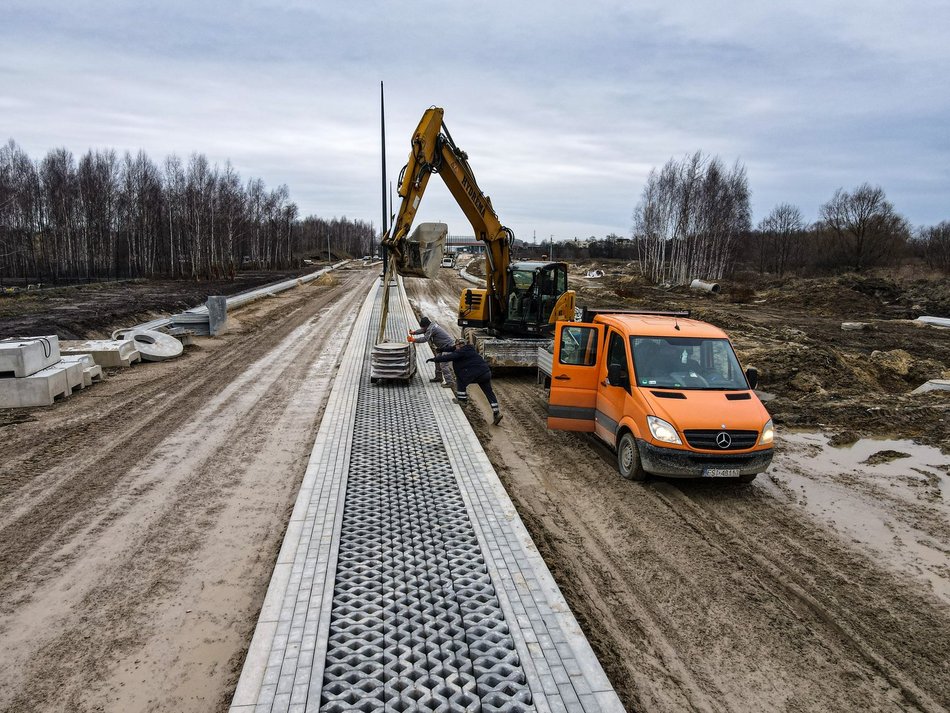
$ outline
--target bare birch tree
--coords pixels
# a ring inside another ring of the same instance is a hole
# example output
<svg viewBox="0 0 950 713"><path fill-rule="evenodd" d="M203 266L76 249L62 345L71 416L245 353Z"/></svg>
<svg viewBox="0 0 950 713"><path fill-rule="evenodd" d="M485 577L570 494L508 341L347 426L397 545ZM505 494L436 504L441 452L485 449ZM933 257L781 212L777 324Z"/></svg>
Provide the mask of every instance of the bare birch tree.
<svg viewBox="0 0 950 713"><path fill-rule="evenodd" d="M197 279L235 275L247 256L256 267L286 268L297 264L301 257L323 252L329 238L335 252L364 255L376 235L372 224L344 219L301 218L286 185L268 191L261 179L251 179L245 184L229 162L221 169L201 154L191 156L186 167L175 155L166 158L160 170L143 151L117 158L113 150L89 150L77 163L66 148L51 151L36 163L12 141L0 146L0 277L47 281L109 277L167 275Z"/></svg>
<svg viewBox="0 0 950 713"><path fill-rule="evenodd" d="M727 172L718 157L710 158L697 152L679 162L672 159L659 171L652 169L634 214L634 236L640 249L639 258L642 273L655 283L685 284L693 278L720 279L732 268L737 237L749 230L751 217L749 188L745 168L738 162Z"/></svg>

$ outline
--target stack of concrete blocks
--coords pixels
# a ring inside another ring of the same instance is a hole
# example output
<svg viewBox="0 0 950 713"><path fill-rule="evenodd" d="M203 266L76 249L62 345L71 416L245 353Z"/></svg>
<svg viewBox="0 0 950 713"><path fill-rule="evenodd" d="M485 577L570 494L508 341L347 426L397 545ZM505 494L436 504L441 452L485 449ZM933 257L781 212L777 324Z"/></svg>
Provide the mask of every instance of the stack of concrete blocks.
<svg viewBox="0 0 950 713"><path fill-rule="evenodd" d="M101 367L128 367L141 360L141 356L134 341L130 340L89 340L85 341L65 341L61 346L62 353L71 356L87 355L91 356L95 363Z"/></svg>
<svg viewBox="0 0 950 713"><path fill-rule="evenodd" d="M85 388L84 363L62 360L58 336L46 336L22 339L10 339L0 340L0 408L32 407L52 405L55 399L68 396L73 390Z"/></svg>

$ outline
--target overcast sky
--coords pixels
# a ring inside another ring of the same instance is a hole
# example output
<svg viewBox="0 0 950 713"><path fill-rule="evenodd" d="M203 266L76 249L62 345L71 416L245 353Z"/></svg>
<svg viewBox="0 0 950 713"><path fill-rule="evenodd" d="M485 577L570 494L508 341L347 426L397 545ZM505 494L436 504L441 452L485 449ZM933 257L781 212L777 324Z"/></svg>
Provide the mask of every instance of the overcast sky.
<svg viewBox="0 0 950 713"><path fill-rule="evenodd" d="M630 234L633 213L650 169L699 150L747 167L755 223L783 201L798 206L809 222L837 189L877 184L914 226L950 220L950 3L945 0L806 0L779 4L761 0L723 3L709 0L542 2L383 2L308 0L177 2L4 0L0 26L0 140L13 139L36 160L53 147L65 146L78 156L90 148L143 149L155 160L201 152L220 165L229 159L245 178L260 177L270 188L285 183L303 215L343 216L381 223L379 81L385 81L388 177L394 184L408 153L410 135L427 106L444 106L446 123L501 218L522 240ZM417 219L446 221L453 235L471 231L442 182L432 179Z"/></svg>

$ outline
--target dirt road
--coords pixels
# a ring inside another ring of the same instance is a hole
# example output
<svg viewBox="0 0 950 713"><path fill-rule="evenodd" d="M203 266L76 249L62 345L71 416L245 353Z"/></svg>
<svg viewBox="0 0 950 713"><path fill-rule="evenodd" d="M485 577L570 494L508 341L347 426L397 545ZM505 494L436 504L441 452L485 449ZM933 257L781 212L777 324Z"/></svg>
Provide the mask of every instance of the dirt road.
<svg viewBox="0 0 950 713"><path fill-rule="evenodd" d="M376 271L339 271L335 276L250 305L232 315L227 336L201 340L178 360L117 371L105 382L46 409L8 419L1 431L0 479L0 711L209 711L226 709L244 657L348 329Z"/></svg>
<svg viewBox="0 0 950 713"><path fill-rule="evenodd" d="M808 442L782 440L771 473L750 485L654 481L642 486L618 478L609 452L585 436L546 430L544 393L533 377L499 376L494 382L505 416L501 429L487 426L488 406L469 416L518 509L629 711L791 711L944 710L950 707L950 541L946 457L932 448L913 478L870 480L868 464L853 472L840 468L826 476L808 466ZM419 311L453 326L459 291L464 284L447 271L437 281L410 280L407 291ZM878 517L889 523L891 537L861 538L861 525ZM816 507L837 483L838 510ZM924 497L917 481L937 480ZM927 553L908 553L908 541Z"/></svg>
<svg viewBox="0 0 950 713"><path fill-rule="evenodd" d="M340 272L330 281L293 290L236 312L226 337L202 341L177 361L118 370L108 381L46 409L0 415L0 711L224 711L233 691L345 336L374 271ZM828 450L823 434L780 432L779 453L769 474L747 487L726 483L629 483L617 477L610 454L587 437L545 430L544 393L531 376L499 376L495 384L506 416L500 429L487 426L488 408L476 390L472 424L629 711L787 711L944 710L950 707L950 473L944 453L901 440L878 446L861 439L847 453ZM438 281L409 280L408 290L420 311L453 326L461 282L446 269ZM929 430L943 403L935 399L915 425ZM946 342L935 342L933 359L943 359Z"/></svg>

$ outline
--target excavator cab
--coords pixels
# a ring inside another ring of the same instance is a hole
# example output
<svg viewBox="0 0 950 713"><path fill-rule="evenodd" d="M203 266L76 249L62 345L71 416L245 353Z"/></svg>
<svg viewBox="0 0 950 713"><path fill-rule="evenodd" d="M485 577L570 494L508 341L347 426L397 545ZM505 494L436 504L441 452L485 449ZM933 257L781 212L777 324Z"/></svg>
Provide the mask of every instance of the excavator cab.
<svg viewBox="0 0 950 713"><path fill-rule="evenodd" d="M503 322L503 331L516 334L543 334L553 330L554 323L552 316L560 299L567 291L567 268L564 263L552 262L517 262L510 265L507 271L507 301L505 318Z"/></svg>

